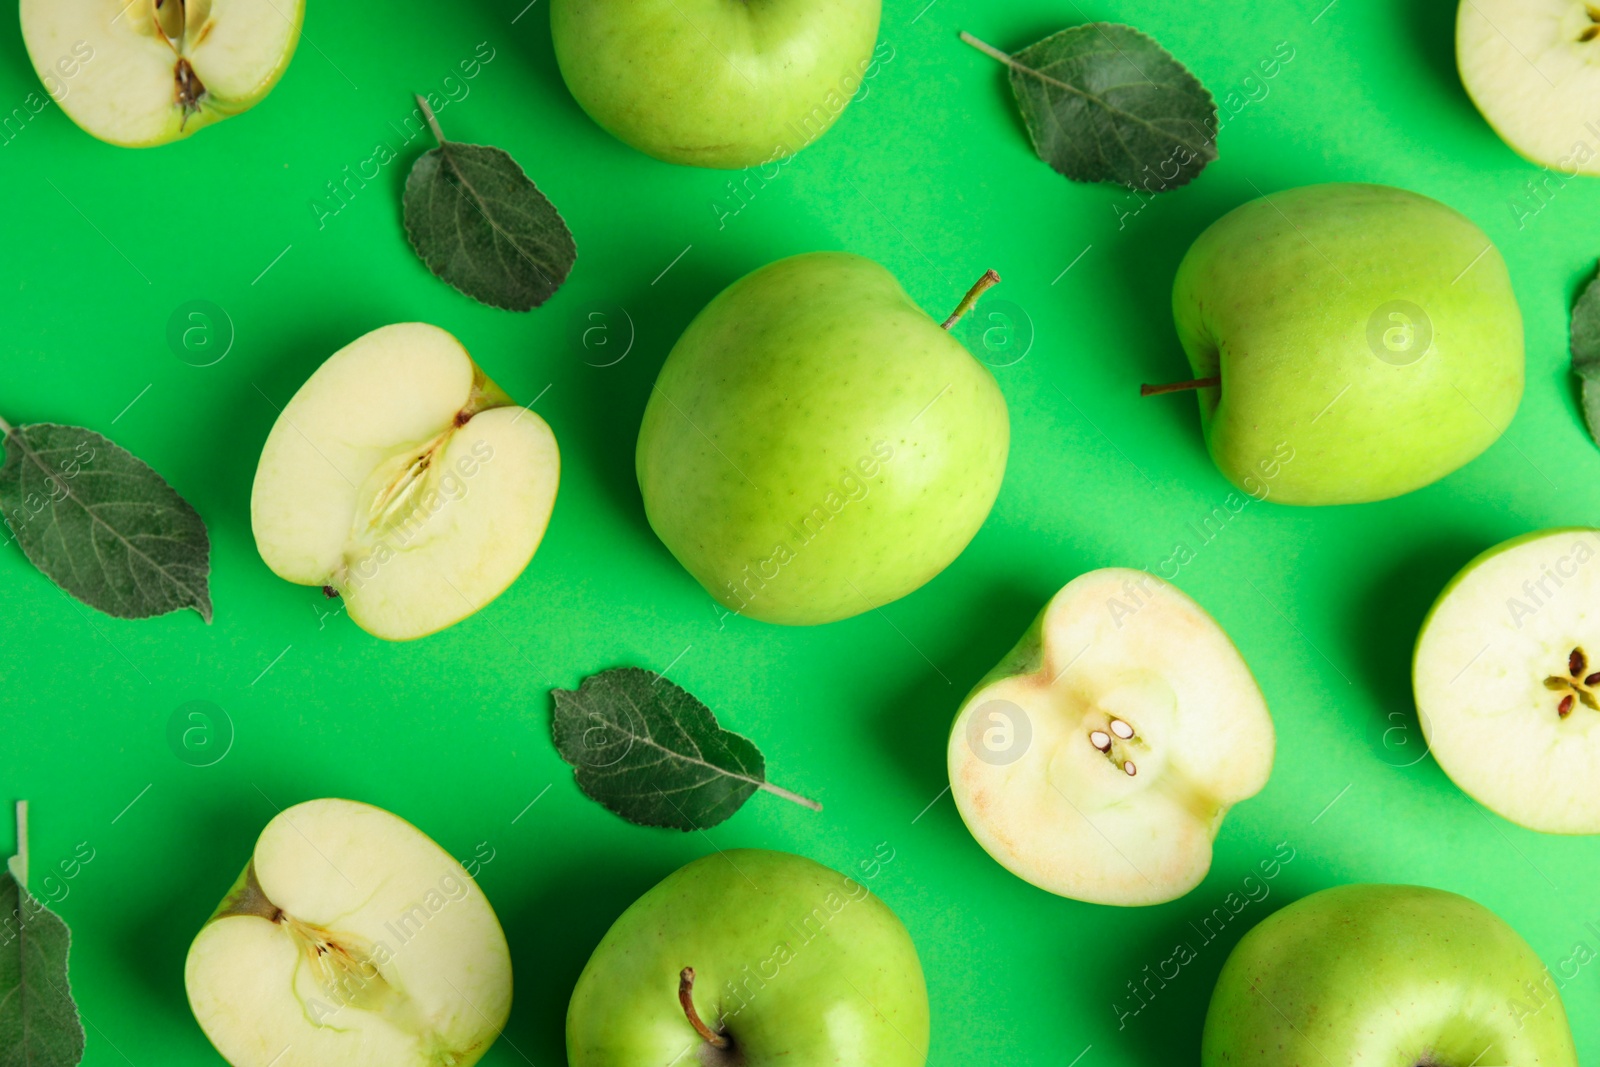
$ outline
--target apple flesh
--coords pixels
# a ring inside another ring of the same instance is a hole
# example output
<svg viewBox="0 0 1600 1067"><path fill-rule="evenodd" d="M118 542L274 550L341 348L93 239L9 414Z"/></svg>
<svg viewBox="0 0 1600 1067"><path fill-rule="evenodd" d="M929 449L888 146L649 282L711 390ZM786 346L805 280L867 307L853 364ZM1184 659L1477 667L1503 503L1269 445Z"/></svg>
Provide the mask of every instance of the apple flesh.
<svg viewBox="0 0 1600 1067"><path fill-rule="evenodd" d="M1386 499L1420 488L1463 466L1496 440L1514 415L1524 386L1523 324L1503 259L1480 228L1451 208L1415 193L1379 185L1329 184L1291 190L1247 203L1216 222L1198 238L1181 263L1172 295L1177 331L1198 382L1202 422L1211 455L1228 480L1257 496L1270 479L1271 500L1291 504L1344 504Z"/></svg>
<svg viewBox="0 0 1600 1067"><path fill-rule="evenodd" d="M1217 981L1203 1029L1202 1067L1353 1067L1358 1064L1425 1065L1432 1067L1574 1067L1578 1062L1564 1008L1547 969L1526 942L1494 913L1469 899L1437 889L1402 885L1347 885L1321 891L1277 911L1246 934L1228 958Z"/></svg>
<svg viewBox="0 0 1600 1067"><path fill-rule="evenodd" d="M524 570L543 537L559 481L559 457L554 435L539 416L514 404L482 371L453 336L434 326L412 323L378 328L333 355L312 375L282 411L264 446L252 494L252 521L257 547L271 570L291 582L328 588L340 595L351 618L370 633L394 641L425 636L472 614L500 594Z"/></svg>
<svg viewBox="0 0 1600 1067"><path fill-rule="evenodd" d="M494 911L465 869L418 829L387 811L349 800L323 799L292 806L267 823L239 880L195 939L186 958L185 981L193 1014L217 1051L235 1067L469 1067L487 1051L508 1019L513 984L508 947Z"/></svg>
<svg viewBox="0 0 1600 1067"><path fill-rule="evenodd" d="M646 407L637 448L637 474L649 523L667 547L714 598L735 612L764 621L804 625L844 619L904 596L930 580L954 560L981 527L999 491L1009 449L1009 423L1005 401L991 373L910 299L891 274L872 260L844 253L810 253L771 263L730 285L700 312L668 355Z"/></svg>
<svg viewBox="0 0 1600 1067"><path fill-rule="evenodd" d="M641 1065L700 1064L709 1067L797 1067L832 1063L846 1067L922 1067L929 1039L928 1001L922 970L910 937L894 913L862 884L807 859L785 853L760 850L732 850L696 860L666 878L627 909L602 939L578 980L567 1015L567 1048L571 1067L637 1067Z"/></svg>
<svg viewBox="0 0 1600 1067"><path fill-rule="evenodd" d="M1049 892L1093 903L1146 906L1178 898L1198 884L1210 868L1213 840L1229 807L1262 789L1273 765L1276 735L1263 697L1245 662L1220 626L1182 591L1143 571L1112 568L1090 572L1072 581L1053 597L1011 653L971 692L956 717L947 749L951 791L963 820L982 847L1014 874Z"/></svg>
<svg viewBox="0 0 1600 1067"><path fill-rule="evenodd" d="M1564 175L1600 174L1600 161L1592 102L1600 91L1600 6L1580 0L1463 0L1458 10L1456 29L1457 62L1464 88L1490 125L1509 146L1532 162L1559 169Z"/></svg>
<svg viewBox="0 0 1600 1067"><path fill-rule="evenodd" d="M881 12L880 0L552 0L552 38L560 71L575 99L599 125L629 145L666 162L713 168L742 168L775 161L799 151L828 129L857 91L870 64Z"/></svg>
<svg viewBox="0 0 1600 1067"><path fill-rule="evenodd" d="M304 10L303 0L20 0L23 37L36 70L64 111L85 131L111 144L138 147L159 145L186 137L207 125L249 109L267 95L286 69L298 43Z"/></svg>
<svg viewBox="0 0 1600 1067"><path fill-rule="evenodd" d="M1423 624L1415 651L1413 681L1420 722L1430 749L1442 768L1464 791L1507 819L1534 830L1574 835L1600 832L1600 691L1600 529L1569 528L1542 531L1514 539L1477 556L1446 586Z"/></svg>

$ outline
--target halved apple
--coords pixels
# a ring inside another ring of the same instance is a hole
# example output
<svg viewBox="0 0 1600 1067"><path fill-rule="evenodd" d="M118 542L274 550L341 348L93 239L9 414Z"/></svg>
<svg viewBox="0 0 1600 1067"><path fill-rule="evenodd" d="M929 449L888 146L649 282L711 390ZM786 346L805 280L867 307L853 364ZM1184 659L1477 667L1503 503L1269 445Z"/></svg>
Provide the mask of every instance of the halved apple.
<svg viewBox="0 0 1600 1067"><path fill-rule="evenodd" d="M952 794L966 825L986 851L1016 875L1052 893L1096 903L1146 906L1178 898L1200 882L1210 867L1213 840L1228 808L1262 789L1271 771L1276 738L1265 701L1248 667L1224 631L1200 606L1174 587L1143 571L1114 568L1085 573L1056 593L1012 652L971 692L956 718L947 750Z"/></svg>
<svg viewBox="0 0 1600 1067"><path fill-rule="evenodd" d="M328 588L342 597L350 617L371 634L394 641L422 637L471 615L497 596L524 570L542 539L556 496L560 460L554 435L539 415L515 405L480 369L454 337L435 326L414 323L383 326L332 355L298 391L281 413L264 446L252 494L252 521L257 547L271 570L291 582Z"/></svg>
<svg viewBox="0 0 1600 1067"><path fill-rule="evenodd" d="M305 0L21 0L21 32L36 70L64 111L83 129L108 143L136 147L154 146L180 139L211 123L245 111L264 98L285 71L298 43Z"/></svg>
<svg viewBox="0 0 1600 1067"><path fill-rule="evenodd" d="M1600 639L1600 529L1568 528L1536 532L1504 543L1475 558L1446 586L1423 624L1415 651L1413 681L1421 728L1439 765L1466 793L1509 820L1538 831L1574 834L1600 833Z"/></svg>
<svg viewBox="0 0 1600 1067"><path fill-rule="evenodd" d="M1462 0L1458 10L1456 33L1457 61L1463 84L1483 116L1508 145L1528 159L1571 175L1600 173L1600 138L1596 135L1594 100L1600 92L1600 5L1590 0Z"/></svg>
<svg viewBox="0 0 1600 1067"><path fill-rule="evenodd" d="M323 799L288 807L266 825L241 876L190 946L184 977L193 1014L217 1050L234 1067L465 1067L478 1061L497 1037L509 1015L513 979L508 947L493 908L461 865L413 825L381 809L349 800Z"/></svg>

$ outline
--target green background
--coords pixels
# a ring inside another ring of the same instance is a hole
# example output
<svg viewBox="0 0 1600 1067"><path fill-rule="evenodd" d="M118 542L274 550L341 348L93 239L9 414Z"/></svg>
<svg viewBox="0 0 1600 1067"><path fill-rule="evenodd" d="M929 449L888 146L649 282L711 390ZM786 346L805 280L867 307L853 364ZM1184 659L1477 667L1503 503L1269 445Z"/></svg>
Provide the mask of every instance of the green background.
<svg viewBox="0 0 1600 1067"><path fill-rule="evenodd" d="M185 1005L184 951L276 809L326 794L369 800L414 821L458 857L491 856L479 878L506 927L518 976L512 1021L485 1064L561 1063L565 1001L590 949L629 901L680 864L720 847L779 847L849 870L885 844L895 858L872 883L912 930L930 980L933 1064L1192 1062L1212 981L1237 937L1279 906L1325 886L1358 881L1414 881L1467 893L1511 921L1564 980L1582 1055L1600 1056L1600 967L1578 967L1600 944L1600 847L1518 829L1471 803L1422 752L1407 666L1417 624L1444 581L1481 548L1543 525L1594 523L1600 460L1577 419L1565 335L1570 302L1595 265L1600 183L1554 183L1537 215L1525 184L1540 173L1500 143L1466 98L1453 67L1453 3L1437 0L1300 0L1242 7L1228 0L1071 3L890 0L880 36L893 52L838 124L718 227L732 174L667 166L635 153L594 127L563 89L550 48L547 2L451 3L312 0L298 54L279 88L258 108L173 146L136 152L97 143L50 106L0 148L8 205L0 217L5 332L0 411L11 422L64 421L103 431L162 471L208 520L214 547L215 625L192 614L119 622L69 602L11 546L0 549L1 795L32 801L34 887L82 841L96 857L59 888L92 1066L218 1063ZM876 613L810 630L725 618L648 530L632 472L633 441L651 382L677 334L718 289L769 259L815 249L847 249L879 259L937 316L988 266L1002 273L988 342L1014 425L1011 464L994 513L967 552L923 590ZM1170 279L1186 246L1217 216L1259 193L1330 180L1392 182L1444 200L1481 224L1504 252L1527 320L1529 386L1516 420L1485 456L1432 488L1384 504L1317 510L1252 503L1208 545L1191 529L1231 492L1205 455L1191 398L1138 399L1138 382L1187 377L1169 315ZM1012 877L979 850L944 793L947 724L966 689L1008 649L1046 598L1079 572L1106 565L1158 566L1181 541L1196 552L1176 580L1231 633L1260 680L1278 725L1278 760L1268 787L1227 817L1209 878L1181 901L1126 911L1057 899ZM418 644L383 644L327 610L318 592L276 580L253 550L247 504L257 454L280 406L325 357L370 328L421 319L454 331L498 382L549 420L563 448L564 479L548 537L522 579L478 616ZM962 28L1010 50L1089 18L1137 23L1185 62L1225 105L1219 159L1194 184L1144 205L1114 187L1069 184L1031 154L999 66L957 40ZM581 796L548 739L549 690L623 663L664 669L764 748L774 781L824 801L820 816L763 794L709 834L635 829ZM580 252L571 280L546 306L524 316L479 306L430 276L408 249L397 210L406 170L423 146L397 134L415 91L439 91L484 41L495 56L438 117L450 136L507 148L567 217ZM225 359L204 368L179 358L166 336L175 309L200 298L223 308L236 336ZM168 719L194 699L222 708L237 736L220 763L191 767L167 743ZM1191 930L1285 842L1295 857L1210 945ZM313 203L384 141L402 155L319 229ZM1141 1012L1118 1023L1128 984L1169 957L1182 939L1199 953ZM39 90L14 24L0 31L0 110ZM1267 81L1257 68L1283 41L1295 56Z"/></svg>

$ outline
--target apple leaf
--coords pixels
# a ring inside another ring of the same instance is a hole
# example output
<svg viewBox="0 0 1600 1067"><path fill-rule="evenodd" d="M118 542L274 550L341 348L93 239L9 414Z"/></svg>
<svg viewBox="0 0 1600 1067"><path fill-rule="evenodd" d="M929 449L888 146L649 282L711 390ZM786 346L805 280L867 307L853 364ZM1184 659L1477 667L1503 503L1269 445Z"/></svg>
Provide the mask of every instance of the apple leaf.
<svg viewBox="0 0 1600 1067"><path fill-rule="evenodd" d="M578 690L554 690L553 739L563 759L575 768L576 782L585 794L634 824L691 831L709 828L729 818L759 789L820 811L821 805L767 782L763 755L750 740L721 728L711 710L694 696L657 673L632 667L605 671L585 679Z"/></svg>
<svg viewBox="0 0 1600 1067"><path fill-rule="evenodd" d="M1583 411L1587 426L1593 440L1600 445L1600 277L1589 283L1575 304L1572 315L1570 338L1573 371L1581 381L1581 396Z"/></svg>
<svg viewBox="0 0 1600 1067"><path fill-rule="evenodd" d="M62 589L85 604L118 618L147 618L193 607L209 624L213 613L208 585L210 545L205 524L193 507L145 463L99 434L83 428L43 423L12 428L0 419L6 458L0 468L0 517L29 560Z"/></svg>
<svg viewBox="0 0 1600 1067"><path fill-rule="evenodd" d="M544 196L510 155L497 148L448 141L426 101L417 99L439 145L418 158L408 177L403 199L404 223L413 249L434 274L468 296L492 307L528 312L548 300L567 279L577 255L572 234L554 205Z"/></svg>
<svg viewBox="0 0 1600 1067"><path fill-rule="evenodd" d="M1009 67L1011 85L1037 155L1058 172L1077 182L1113 182L1155 194L1187 184L1216 156L1217 110L1211 94L1179 61L1148 36L1127 25L1098 22L1062 30L1010 55L962 32L962 40Z"/></svg>
<svg viewBox="0 0 1600 1067"><path fill-rule="evenodd" d="M25 805L18 804L19 854L0 873L0 1067L75 1067L84 1055L85 1035L76 1004L71 995L68 971L70 932L65 922L29 894L26 887Z"/></svg>

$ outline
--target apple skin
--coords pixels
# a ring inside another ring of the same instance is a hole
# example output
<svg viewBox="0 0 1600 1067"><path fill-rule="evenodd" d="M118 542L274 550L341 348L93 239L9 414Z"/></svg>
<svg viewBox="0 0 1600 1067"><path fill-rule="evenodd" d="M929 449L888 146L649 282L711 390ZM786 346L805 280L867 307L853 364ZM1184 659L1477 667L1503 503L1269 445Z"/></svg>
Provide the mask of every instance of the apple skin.
<svg viewBox="0 0 1600 1067"><path fill-rule="evenodd" d="M731 850L694 861L663 880L628 908L602 939L578 980L567 1015L567 1048L571 1067L639 1067L646 1064L738 1064L742 1067L797 1067L830 1063L844 1067L922 1067L929 1039L928 1003L922 970L910 937L894 913L862 884L803 857L766 850ZM685 966L695 969L694 1002L700 1017L715 1030L723 1019L738 1059L722 1057L693 1030L678 1001L679 975ZM684 1053L697 1046L703 1057Z"/></svg>
<svg viewBox="0 0 1600 1067"><path fill-rule="evenodd" d="M1248 492L1269 477L1272 500L1307 505L1356 503L1390 498L1420 488L1463 466L1496 440L1515 414L1525 381L1522 321L1503 258L1480 229L1453 209L1415 193L1379 185L1329 184L1294 189L1247 203L1217 221L1196 240L1179 267L1172 295L1176 327L1197 379L1221 375L1221 385L1198 391L1207 446L1223 475ZM1411 334L1391 313L1415 319L1415 312L1390 308L1400 300L1423 312ZM1430 346L1414 351L1431 332Z"/></svg>
<svg viewBox="0 0 1600 1067"><path fill-rule="evenodd" d="M666 360L645 410L635 458L649 524L686 569L722 604L753 619L789 624L815 624L846 618L906 595L941 572L978 532L998 493L1009 451L1009 423L1005 401L989 370L915 304L886 269L869 259L845 253L811 253L774 262L742 278L713 299L690 324Z"/></svg>
<svg viewBox="0 0 1600 1067"><path fill-rule="evenodd" d="M880 18L881 0L684 0L552 0L551 21L554 49L562 75L577 102L603 128L636 149L667 162L714 168L742 168L791 156L825 132L857 91L871 62Z"/></svg>
<svg viewBox="0 0 1600 1067"><path fill-rule="evenodd" d="M1272 914L1243 937L1224 965L1210 1003L1202 1038L1202 1067L1354 1067L1358 1064L1516 1065L1520 1067L1575 1067L1577 1059L1564 1008L1544 965L1525 941L1494 913L1467 898L1433 888L1400 885L1346 885L1315 893Z"/></svg>

